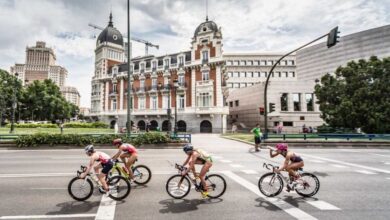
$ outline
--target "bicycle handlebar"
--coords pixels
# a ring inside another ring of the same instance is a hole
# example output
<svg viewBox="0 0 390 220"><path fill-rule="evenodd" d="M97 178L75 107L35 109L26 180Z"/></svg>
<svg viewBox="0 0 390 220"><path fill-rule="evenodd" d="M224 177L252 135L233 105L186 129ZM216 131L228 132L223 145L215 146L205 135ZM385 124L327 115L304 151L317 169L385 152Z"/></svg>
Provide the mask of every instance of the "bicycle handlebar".
<svg viewBox="0 0 390 220"><path fill-rule="evenodd" d="M181 171L185 170L186 168L183 166L176 163L175 166L175 168Z"/></svg>
<svg viewBox="0 0 390 220"><path fill-rule="evenodd" d="M271 164L269 164L263 163L263 169L264 167L269 170L272 168L272 170L279 169L279 166L275 166Z"/></svg>

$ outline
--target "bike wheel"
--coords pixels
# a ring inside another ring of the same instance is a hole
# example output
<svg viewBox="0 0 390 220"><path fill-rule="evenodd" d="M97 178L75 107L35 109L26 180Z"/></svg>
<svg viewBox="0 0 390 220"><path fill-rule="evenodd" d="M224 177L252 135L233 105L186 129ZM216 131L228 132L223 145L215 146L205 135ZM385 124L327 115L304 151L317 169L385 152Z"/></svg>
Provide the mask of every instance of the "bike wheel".
<svg viewBox="0 0 390 220"><path fill-rule="evenodd" d="M276 196L282 192L284 184L282 178L278 175L274 173L265 173L259 180L258 185L260 192L264 195L268 197L272 197Z"/></svg>
<svg viewBox="0 0 390 220"><path fill-rule="evenodd" d="M122 175L120 169L117 167L113 167L115 168L112 168L108 174L106 176L106 181L107 181L111 178L115 176L119 176ZM112 183L114 184L113 181Z"/></svg>
<svg viewBox="0 0 390 220"><path fill-rule="evenodd" d="M131 190L131 186L129 181L125 178L121 176L114 176L110 178L109 179L107 183L111 192L109 195L109 197L117 201L122 200L128 196Z"/></svg>
<svg viewBox="0 0 390 220"><path fill-rule="evenodd" d="M150 170L147 166L143 165L137 165L132 169L134 178L134 182L139 185L143 185L147 184L150 180L152 176L152 174Z"/></svg>
<svg viewBox="0 0 390 220"><path fill-rule="evenodd" d="M297 193L298 194L305 197L309 197L313 196L319 191L320 185L319 179L313 174L309 173L303 173L299 179L295 181L299 182L298 183L295 188L295 190Z"/></svg>
<svg viewBox="0 0 390 220"><path fill-rule="evenodd" d="M185 197L190 191L191 187L191 184L188 178L179 174L178 174L169 178L166 184L166 190L168 194L172 197L176 199L180 199Z"/></svg>
<svg viewBox="0 0 390 220"><path fill-rule="evenodd" d="M77 177L75 177L69 182L68 187L68 192L70 196L74 199L78 201L82 201L86 200L92 195L93 191L93 185L91 180L89 179L81 179Z"/></svg>
<svg viewBox="0 0 390 220"><path fill-rule="evenodd" d="M217 198L223 195L226 190L226 183L225 179L221 176L217 174L212 174L208 176L207 175L205 179L208 189L208 197L213 198Z"/></svg>

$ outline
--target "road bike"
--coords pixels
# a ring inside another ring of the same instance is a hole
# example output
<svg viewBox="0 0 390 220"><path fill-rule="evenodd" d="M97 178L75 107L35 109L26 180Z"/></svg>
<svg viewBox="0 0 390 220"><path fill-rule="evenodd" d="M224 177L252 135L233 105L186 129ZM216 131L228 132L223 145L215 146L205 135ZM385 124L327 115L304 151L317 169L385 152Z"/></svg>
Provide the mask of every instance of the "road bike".
<svg viewBox="0 0 390 220"><path fill-rule="evenodd" d="M269 164L264 163L262 166L269 170L272 169L272 172L267 173L261 176L258 183L258 186L261 193L268 197L273 197L278 195L283 191L284 183L288 184L290 182L289 178L285 176L280 173L277 173L274 171L280 167ZM306 197L310 197L315 195L319 191L320 185L319 179L312 173L304 172L302 168L297 170L298 178L292 182L292 186L289 190L295 190L297 194Z"/></svg>
<svg viewBox="0 0 390 220"><path fill-rule="evenodd" d="M99 182L95 174L90 173L83 179L80 178L80 174L85 172L87 168L85 166L81 166L80 170L77 170L77 176L72 179L71 180L68 185L68 192L72 198L79 201L83 201L88 199L93 193L94 187L95 186L97 187L99 192L103 194L105 193L105 191ZM130 192L131 188L130 182L125 178L119 175L106 178L107 184L109 186L110 192L109 197L117 201L122 200L128 196Z"/></svg>
<svg viewBox="0 0 390 220"><path fill-rule="evenodd" d="M147 166L143 165L138 165L134 166L134 164L131 168L133 173L134 180L133 180L136 184L140 185L144 185L148 183L151 179L152 175L151 171ZM109 174L109 176L121 175L122 176L130 180L130 178L126 168L122 165L120 164L124 164L124 162L117 160L115 162L114 160L114 165Z"/></svg>
<svg viewBox="0 0 390 220"><path fill-rule="evenodd" d="M180 164L175 164L175 168L178 169L179 174L174 175L170 177L167 181L166 186L166 190L169 195L175 199L179 199L183 198L189 194L191 187L191 183L193 184L197 192L203 192L203 187L200 180L196 180L199 178L191 178L188 172L186 175L181 175L188 169ZM217 198L223 195L226 190L226 183L225 179L221 176L217 174L211 174L205 176L205 182L206 180L209 195L207 196L210 198Z"/></svg>

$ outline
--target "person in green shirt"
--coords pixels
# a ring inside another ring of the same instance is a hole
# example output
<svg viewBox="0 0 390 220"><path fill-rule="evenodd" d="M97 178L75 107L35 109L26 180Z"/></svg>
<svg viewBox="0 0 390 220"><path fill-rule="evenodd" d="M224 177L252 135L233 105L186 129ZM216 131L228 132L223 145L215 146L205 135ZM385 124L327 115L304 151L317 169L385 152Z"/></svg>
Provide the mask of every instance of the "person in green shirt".
<svg viewBox="0 0 390 220"><path fill-rule="evenodd" d="M259 123L255 125L257 126L251 130L252 131L250 132L254 134L255 144L255 151L258 152L260 151L260 146L262 134L261 132L260 125Z"/></svg>

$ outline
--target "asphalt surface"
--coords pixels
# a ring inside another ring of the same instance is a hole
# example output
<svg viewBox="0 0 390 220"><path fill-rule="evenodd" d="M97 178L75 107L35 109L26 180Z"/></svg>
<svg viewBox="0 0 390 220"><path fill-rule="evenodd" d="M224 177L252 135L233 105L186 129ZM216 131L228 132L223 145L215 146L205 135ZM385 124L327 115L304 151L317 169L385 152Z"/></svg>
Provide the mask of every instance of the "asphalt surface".
<svg viewBox="0 0 390 220"><path fill-rule="evenodd" d="M184 162L185 154L179 149L148 149L139 151L140 159L137 163L149 166L153 173L151 182L145 188L134 185L129 196L123 201L115 202L97 192L85 202L74 201L67 193L67 185L81 164L86 164L88 159L82 150L0 150L0 219L261 219L389 219L390 189L390 149L306 149L308 148L292 150L302 156L305 162L305 171L317 174L321 184L318 194L311 198L303 198L295 193L282 192L278 197L266 198L258 191L257 183L260 176L268 171L261 166L265 162L277 165L282 163L282 158L269 159L269 150L263 150L259 153L255 153L252 146L234 141L220 138L216 135L193 135L193 145L207 151L213 155L214 164L210 173L220 173L227 181L227 192L219 199L205 200L193 189L185 199L173 199L166 193L165 186L167 179L177 172L171 164ZM112 155L115 150L102 150Z"/></svg>

